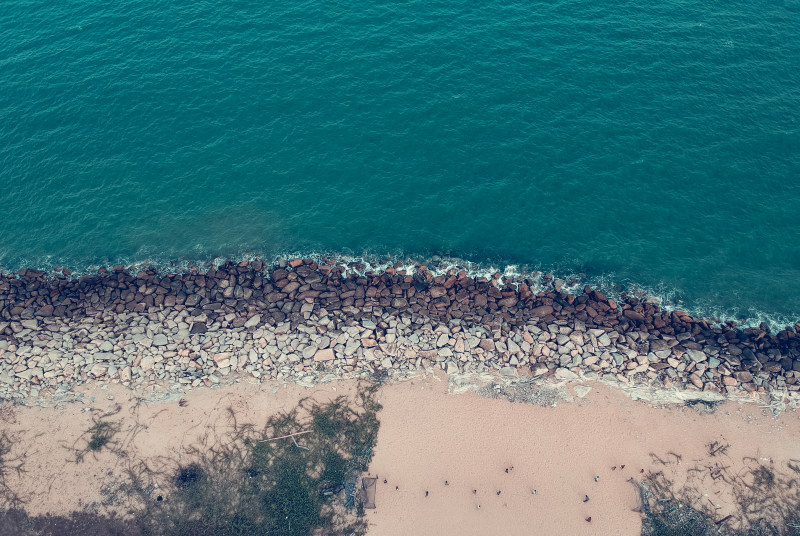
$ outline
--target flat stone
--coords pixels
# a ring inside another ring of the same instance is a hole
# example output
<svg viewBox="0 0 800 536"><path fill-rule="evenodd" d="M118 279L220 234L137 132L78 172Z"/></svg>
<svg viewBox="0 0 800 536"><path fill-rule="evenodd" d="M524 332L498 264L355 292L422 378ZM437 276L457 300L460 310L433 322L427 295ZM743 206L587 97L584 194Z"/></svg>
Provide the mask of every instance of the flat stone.
<svg viewBox="0 0 800 536"><path fill-rule="evenodd" d="M564 380L569 381L576 380L578 379L578 375L568 369L564 368L558 368L555 372L555 377L560 380Z"/></svg>
<svg viewBox="0 0 800 536"><path fill-rule="evenodd" d="M43 377L43 369L40 367L30 368L16 373L16 376L30 381L34 376L41 378Z"/></svg>
<svg viewBox="0 0 800 536"><path fill-rule="evenodd" d="M506 342L508 352L513 353L517 353L521 351L521 350L518 344L511 339L509 338Z"/></svg>
<svg viewBox="0 0 800 536"><path fill-rule="evenodd" d="M454 355L452 350L450 348L446 347L445 348L441 348L437 351L437 355L440 357L445 359Z"/></svg>
<svg viewBox="0 0 800 536"><path fill-rule="evenodd" d="M707 358L706 354L702 351L690 349L686 348L686 355L688 355L691 360L697 363L701 362L706 360Z"/></svg>
<svg viewBox="0 0 800 536"><path fill-rule="evenodd" d="M735 378L740 382L743 383L747 383L752 381L753 380L753 376L750 372L744 371L739 371L734 374Z"/></svg>
<svg viewBox="0 0 800 536"><path fill-rule="evenodd" d="M517 304L518 300L516 297L512 296L500 300L497 302L499 306L504 307L512 307Z"/></svg>
<svg viewBox="0 0 800 536"><path fill-rule="evenodd" d="M385 357L381 362L381 364L382 368L386 369L390 369L393 367L393 363L390 357Z"/></svg>
<svg viewBox="0 0 800 536"><path fill-rule="evenodd" d="M247 320L244 325L244 328L248 329L251 328L258 326L261 322L261 315L257 314Z"/></svg>
<svg viewBox="0 0 800 536"><path fill-rule="evenodd" d="M598 337L597 338L597 339L599 346L604 347L610 346L611 342L610 338L607 333L604 333Z"/></svg>
<svg viewBox="0 0 800 536"><path fill-rule="evenodd" d="M99 349L104 352L112 352L113 350L113 344L109 341L104 341L100 344Z"/></svg>
<svg viewBox="0 0 800 536"><path fill-rule="evenodd" d="M491 352L495 351L495 344L493 340L489 339L482 339L479 344L480 347L486 351Z"/></svg>
<svg viewBox="0 0 800 536"><path fill-rule="evenodd" d="M230 360L231 354L227 352L221 352L213 355L213 358L212 358L217 366L222 362L226 360Z"/></svg>
<svg viewBox="0 0 800 536"><path fill-rule="evenodd" d="M100 377L105 375L108 369L108 367L103 365L97 364L95 364L90 371L90 375L91 374L96 377Z"/></svg>
<svg viewBox="0 0 800 536"><path fill-rule="evenodd" d="M168 344L168 340L165 334L160 333L155 335L154 336L152 342L154 346L164 346Z"/></svg>
<svg viewBox="0 0 800 536"><path fill-rule="evenodd" d="M591 391L592 387L588 386L581 385L577 385L573 388L575 393L579 398L583 398Z"/></svg>
<svg viewBox="0 0 800 536"><path fill-rule="evenodd" d="M38 320L34 319L27 319L25 320L21 320L20 324L23 328L33 330L37 330L38 328Z"/></svg>
<svg viewBox="0 0 800 536"><path fill-rule="evenodd" d="M447 294L447 290L442 286L434 286L429 289L430 295L433 298L437 298L445 296Z"/></svg>
<svg viewBox="0 0 800 536"><path fill-rule="evenodd" d="M734 378L730 376L724 376L722 379L723 384L727 386L734 386L738 385L738 381Z"/></svg>
<svg viewBox="0 0 800 536"><path fill-rule="evenodd" d="M555 311L551 305L542 305L531 310L531 315L535 317L542 318L549 315Z"/></svg>
<svg viewBox="0 0 800 536"><path fill-rule="evenodd" d="M516 368L511 366L505 366L500 369L499 373L501 376L508 377L512 377L516 375Z"/></svg>
<svg viewBox="0 0 800 536"><path fill-rule="evenodd" d="M631 309L626 309L623 313L625 317L626 317L637 322L644 322L645 320L644 316L640 313Z"/></svg>
<svg viewBox="0 0 800 536"><path fill-rule="evenodd" d="M703 385L703 382L701 378L697 373L694 373L689 376L689 379L693 385L699 389L702 389Z"/></svg>
<svg viewBox="0 0 800 536"><path fill-rule="evenodd" d="M532 369L531 369L534 376L540 376L548 372L548 367L543 363L538 363L534 365L533 365Z"/></svg>
<svg viewBox="0 0 800 536"><path fill-rule="evenodd" d="M441 348L445 346L449 343L449 337L446 333L442 333L437 340L436 345L437 343L437 347Z"/></svg>
<svg viewBox="0 0 800 536"><path fill-rule="evenodd" d="M207 325L203 322L195 322L197 323L193 323L189 333L193 334L204 333L208 331Z"/></svg>
<svg viewBox="0 0 800 536"><path fill-rule="evenodd" d="M329 348L318 350L314 356L314 362L330 361L334 359L334 350Z"/></svg>

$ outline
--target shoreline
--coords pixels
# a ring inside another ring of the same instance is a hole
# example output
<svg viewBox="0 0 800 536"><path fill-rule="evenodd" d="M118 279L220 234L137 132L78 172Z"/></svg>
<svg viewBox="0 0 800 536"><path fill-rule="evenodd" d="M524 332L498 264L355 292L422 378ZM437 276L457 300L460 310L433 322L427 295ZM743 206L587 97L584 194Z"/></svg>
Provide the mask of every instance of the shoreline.
<svg viewBox="0 0 800 536"><path fill-rule="evenodd" d="M219 267L170 275L147 270L134 275L121 266L100 269L97 275L71 278L68 269L54 276L26 269L0 278L0 399L16 399L65 393L75 384L112 382L132 388L168 385L172 388L212 386L242 374L252 381L275 380L308 383L369 375L383 380L435 367L451 376L493 374L506 378L551 377L565 381L582 379L684 391L687 395L710 399L743 395L772 397L777 409L800 406L800 325L772 334L767 327L738 329L733 324L718 325L627 295L619 303L588 286L573 294L566 291L566 282L545 275L535 280L494 277L473 278L455 268L436 275L423 266L392 267L373 273L365 267L292 259L283 266L265 267L261 261L228 262Z"/></svg>

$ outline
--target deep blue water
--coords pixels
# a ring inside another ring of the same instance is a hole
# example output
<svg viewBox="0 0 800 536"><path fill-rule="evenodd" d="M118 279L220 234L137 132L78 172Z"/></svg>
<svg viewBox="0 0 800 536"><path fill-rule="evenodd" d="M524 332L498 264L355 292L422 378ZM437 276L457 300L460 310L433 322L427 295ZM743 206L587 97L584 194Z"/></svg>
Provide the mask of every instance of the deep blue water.
<svg viewBox="0 0 800 536"><path fill-rule="evenodd" d="M251 253L273 256L289 251L410 256L452 255L481 263L522 265L651 289L692 311L752 318L764 315L786 322L800 319L800 4L796 1L587 1L388 2L151 0L81 1L5 0L0 7L0 263L4 268L68 266L77 271L101 263L192 260Z"/></svg>

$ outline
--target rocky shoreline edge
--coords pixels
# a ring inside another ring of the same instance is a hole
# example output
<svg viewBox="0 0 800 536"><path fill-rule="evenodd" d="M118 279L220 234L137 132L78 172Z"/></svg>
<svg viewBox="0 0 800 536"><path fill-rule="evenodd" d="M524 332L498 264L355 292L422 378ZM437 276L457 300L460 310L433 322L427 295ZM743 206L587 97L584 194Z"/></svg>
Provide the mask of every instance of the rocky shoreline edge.
<svg viewBox="0 0 800 536"><path fill-rule="evenodd" d="M472 277L458 267L432 272L426 265L388 267L370 271L366 266L297 258L267 268L262 261L227 262L217 267L167 274L150 269L134 273L122 266L100 269L97 274L74 277L66 269L50 274L27 269L0 277L0 398L16 400L68 392L73 386L91 382L116 383L133 388L170 384L173 388L209 386L243 375L254 381L315 382L368 375L385 380L436 366L451 375L495 373L501 377L554 377L559 380L590 379L733 396L766 393L777 399L798 401L800 386L800 324L772 334L768 327L740 329L731 323L721 325L677 311L667 311L635 296L623 296L619 302L588 286L579 293L567 293L564 281L545 275L535 281L526 278Z"/></svg>

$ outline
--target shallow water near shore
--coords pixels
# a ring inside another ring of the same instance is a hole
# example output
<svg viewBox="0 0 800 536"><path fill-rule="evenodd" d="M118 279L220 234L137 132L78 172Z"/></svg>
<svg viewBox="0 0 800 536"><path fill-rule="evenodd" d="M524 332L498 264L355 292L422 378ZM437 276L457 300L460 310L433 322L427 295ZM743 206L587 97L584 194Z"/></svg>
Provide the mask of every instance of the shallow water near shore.
<svg viewBox="0 0 800 536"><path fill-rule="evenodd" d="M302 2L276 6L181 1L168 6L151 2L59 4L11 0L0 13L2 82L0 105L0 265L6 270L67 266L78 272L100 264L193 261L260 254L269 259L291 252L410 257L421 262L437 255L457 256L487 267L549 270L561 275L584 273L589 280L642 288L696 314L786 325L800 320L800 269L796 209L800 202L800 92L800 46L794 35L797 7L786 2L763 6L739 1L722 5L672 1L647 8L622 1L601 4L493 2L474 9L413 1L405 5Z"/></svg>

